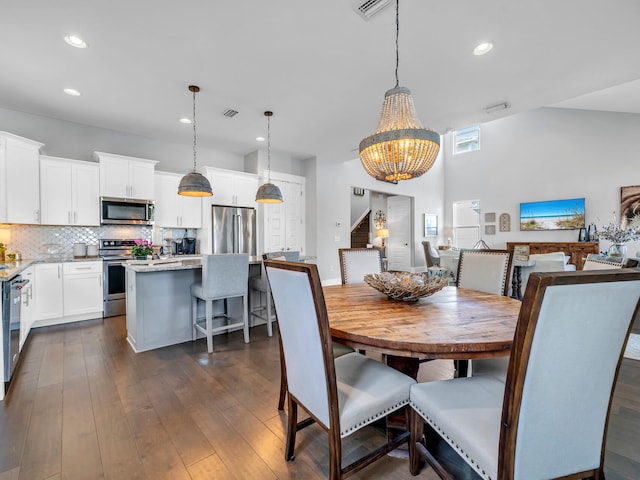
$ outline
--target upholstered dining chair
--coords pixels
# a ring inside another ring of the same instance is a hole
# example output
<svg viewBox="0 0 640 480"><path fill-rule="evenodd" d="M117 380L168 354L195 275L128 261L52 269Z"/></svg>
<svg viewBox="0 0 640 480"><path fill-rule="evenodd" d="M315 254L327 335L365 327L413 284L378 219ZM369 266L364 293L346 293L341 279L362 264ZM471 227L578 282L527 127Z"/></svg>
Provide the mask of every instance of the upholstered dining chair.
<svg viewBox="0 0 640 480"><path fill-rule="evenodd" d="M340 248L339 253L340 267L342 284L359 283L364 283L364 275L369 274L382 273L383 268L382 250L375 248Z"/></svg>
<svg viewBox="0 0 640 480"><path fill-rule="evenodd" d="M245 344L249 342L248 310L248 281L249 255L243 253L232 254L202 255L202 281L191 285L192 307L192 325L193 329L192 338L195 342L199 331L206 336L208 353L213 353L213 335L218 332L225 331L239 327L243 328ZM228 313L227 299L238 297L242 299L243 307L243 315L241 320L233 320ZM198 300L203 300L205 304L205 319L204 326L198 322L197 313ZM224 311L219 314L213 314L213 303L217 300L224 300ZM225 324L213 328L213 318L225 318Z"/></svg>
<svg viewBox="0 0 640 480"><path fill-rule="evenodd" d="M481 478L491 480L570 478L604 479L604 459L608 417L614 388L631 326L639 310L640 274L637 270L626 269L619 271L533 273L526 289L516 329L506 382L489 376L462 378L414 385L411 390L411 472L415 475L419 470L418 453L423 456L441 478L451 479L436 457L434 446L443 438ZM424 422L428 425L425 444L422 443Z"/></svg>
<svg viewBox="0 0 640 480"><path fill-rule="evenodd" d="M407 441L408 431L401 434L370 453L346 466L342 466L341 440L365 426L398 410L408 403L409 388L415 380L384 364L355 352L334 359L330 346L331 340L325 302L316 265L270 260L266 260L265 264L277 313L282 349L287 367L288 413L285 459L289 461L293 459L297 431L315 422L328 433L329 445L329 478L333 480L345 478L385 455ZM298 423L298 406L306 411L310 417Z"/></svg>
<svg viewBox="0 0 640 480"><path fill-rule="evenodd" d="M273 334L273 322L275 318L273 311L271 294L263 263L261 266L261 272L259 276L253 276L249 278L249 288L250 292L255 292L260 302L255 306L250 294L250 300L249 315L262 320L266 322L267 328L267 333L270 338ZM264 260L268 258L281 257L288 261L298 262L300 257L300 251L276 251L264 253L262 257ZM264 304L262 300L264 296Z"/></svg>
<svg viewBox="0 0 640 480"><path fill-rule="evenodd" d="M460 257L458 266L457 283L458 288L465 288L502 295L508 294L510 276L512 269L512 255L506 250L487 250L465 249L460 251ZM472 362L472 372L492 373L505 371L506 359L480 359ZM458 360L454 362L457 376L466 376L469 362L465 360Z"/></svg>
<svg viewBox="0 0 640 480"><path fill-rule="evenodd" d="M605 259L598 255L589 254L586 259L583 265L583 270L601 270L618 269L623 268L624 264L624 260L622 257Z"/></svg>
<svg viewBox="0 0 640 480"><path fill-rule="evenodd" d="M430 242L425 240L426 241L422 241L423 248L425 256L426 264L427 268L435 266L440 266L440 258L436 251L431 247Z"/></svg>

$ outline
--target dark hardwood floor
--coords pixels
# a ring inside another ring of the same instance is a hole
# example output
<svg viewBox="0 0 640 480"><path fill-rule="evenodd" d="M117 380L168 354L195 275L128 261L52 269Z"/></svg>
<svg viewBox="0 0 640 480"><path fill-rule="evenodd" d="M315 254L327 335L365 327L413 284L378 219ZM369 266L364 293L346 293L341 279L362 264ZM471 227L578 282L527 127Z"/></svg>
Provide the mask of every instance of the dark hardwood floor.
<svg viewBox="0 0 640 480"><path fill-rule="evenodd" d="M316 425L299 433L295 461L284 461L285 415L276 409L279 380L277 337L268 338L264 327L252 328L250 344L244 345L240 332L214 338L214 354L208 356L203 340L140 354L133 353L125 340L124 316L33 330L23 355L18 375L8 395L0 405L0 480L79 479L326 479L328 460L326 436ZM606 463L608 480L640 479L640 361L624 360L611 417ZM359 479L410 479L407 459L388 456L351 478ZM360 446L376 444L384 440L383 433L374 427L367 427L346 440L345 459L360 453ZM450 362L436 361L423 364L419 379L443 378L451 374ZM418 478L428 480L437 478L431 470L425 468Z"/></svg>

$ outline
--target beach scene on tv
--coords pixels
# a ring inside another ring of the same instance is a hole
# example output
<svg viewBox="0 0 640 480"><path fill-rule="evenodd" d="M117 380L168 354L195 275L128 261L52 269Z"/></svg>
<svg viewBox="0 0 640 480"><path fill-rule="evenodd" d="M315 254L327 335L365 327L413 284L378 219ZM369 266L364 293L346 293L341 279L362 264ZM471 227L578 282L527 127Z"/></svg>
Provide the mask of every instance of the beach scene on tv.
<svg viewBox="0 0 640 480"><path fill-rule="evenodd" d="M521 203L520 206L520 229L524 231L545 230L569 230L585 228L585 205L584 198L575 198L571 199Z"/></svg>

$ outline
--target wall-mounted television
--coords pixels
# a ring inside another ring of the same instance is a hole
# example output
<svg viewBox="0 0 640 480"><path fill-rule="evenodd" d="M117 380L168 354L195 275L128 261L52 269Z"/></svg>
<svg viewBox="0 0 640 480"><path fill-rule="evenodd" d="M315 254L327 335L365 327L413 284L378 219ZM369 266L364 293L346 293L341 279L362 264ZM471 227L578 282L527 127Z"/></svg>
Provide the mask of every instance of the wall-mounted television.
<svg viewBox="0 0 640 480"><path fill-rule="evenodd" d="M585 228L585 198L574 198L570 199L532 202L520 203L520 231L526 231L557 230L572 230Z"/></svg>

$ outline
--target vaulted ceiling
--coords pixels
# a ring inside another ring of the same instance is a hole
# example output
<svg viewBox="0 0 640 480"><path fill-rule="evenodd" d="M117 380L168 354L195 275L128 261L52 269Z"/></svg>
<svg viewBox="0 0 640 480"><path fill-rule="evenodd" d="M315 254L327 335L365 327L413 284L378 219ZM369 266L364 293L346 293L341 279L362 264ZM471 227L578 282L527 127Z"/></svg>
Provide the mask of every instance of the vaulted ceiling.
<svg viewBox="0 0 640 480"><path fill-rule="evenodd" d="M272 143L274 149L287 151L299 158L323 155L338 159L355 158L359 141L376 127L384 92L395 85L395 11L393 3L367 21L354 12L352 1L250 0L227 1L197 0L172 1L164 0L27 0L4 2L0 16L0 107L181 143L191 143L192 127L178 123L178 118L191 115L190 83L202 87L197 99L199 144L245 155L263 146L254 139L267 133L263 110L273 110ZM441 132L540 107L553 105L640 113L640 63L638 59L640 3L635 0L540 0L536 2L493 0L400 0L400 85L411 89L418 114L424 125ZM83 50L68 46L62 38L69 33L82 37L90 45ZM473 56L473 48L484 40L494 43L494 49L484 56ZM485 107L507 101L511 108L487 115ZM75 88L82 94L74 98L63 93L65 87ZM228 108L239 112L233 119L221 115Z"/></svg>

